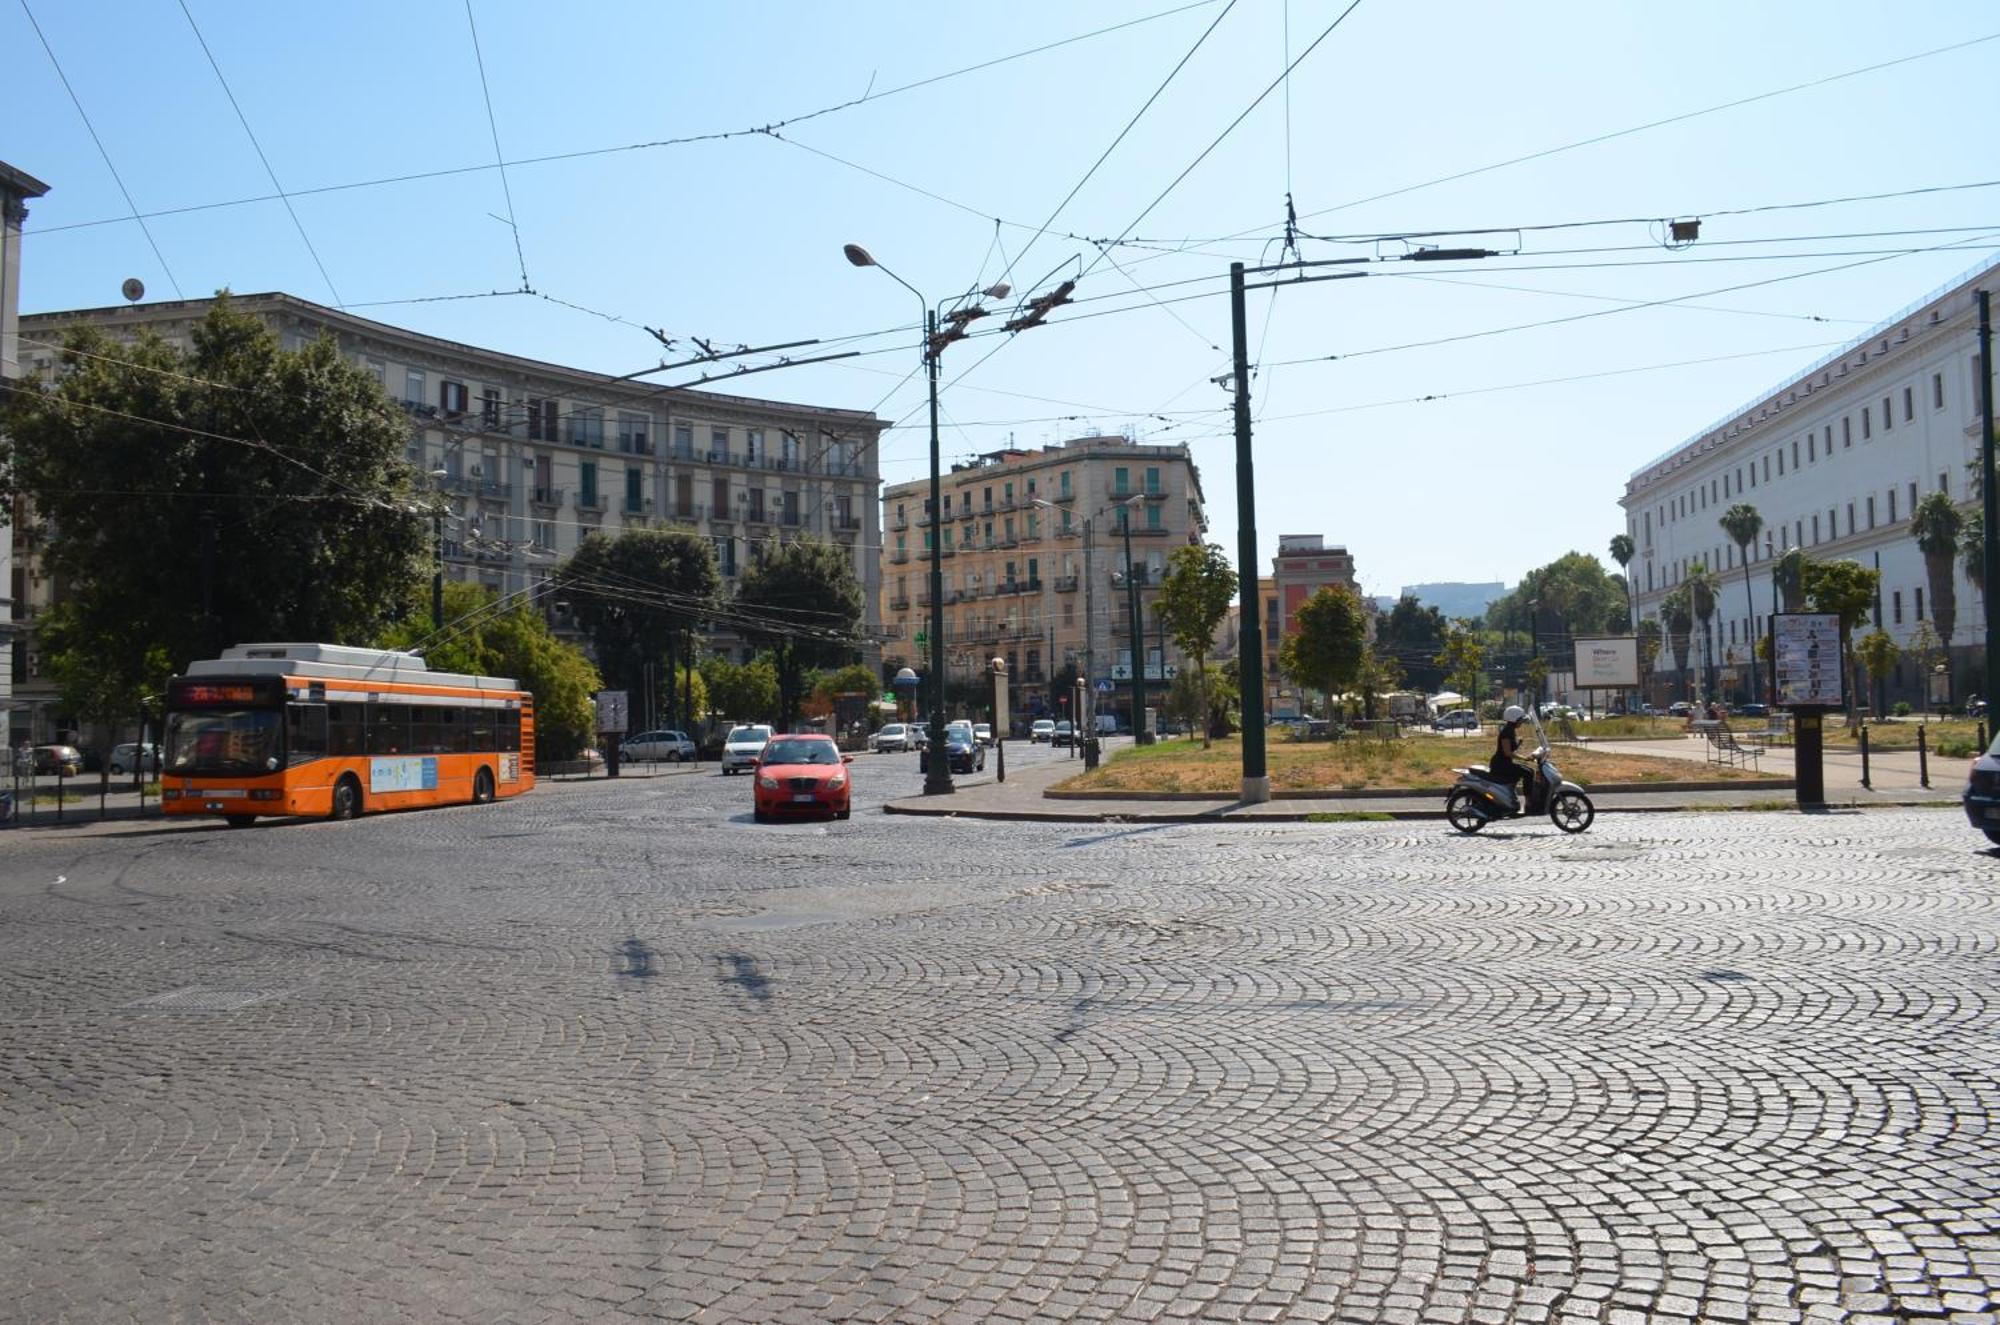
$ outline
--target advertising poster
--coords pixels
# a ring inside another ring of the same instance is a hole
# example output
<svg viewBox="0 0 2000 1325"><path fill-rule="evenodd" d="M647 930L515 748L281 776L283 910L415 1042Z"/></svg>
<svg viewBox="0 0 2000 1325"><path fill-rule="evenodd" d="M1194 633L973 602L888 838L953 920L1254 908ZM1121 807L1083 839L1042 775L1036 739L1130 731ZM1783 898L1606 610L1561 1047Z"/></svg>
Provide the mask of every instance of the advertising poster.
<svg viewBox="0 0 2000 1325"><path fill-rule="evenodd" d="M1631 636L1579 637L1574 642L1574 685L1580 689L1635 689L1639 686L1638 640Z"/></svg>
<svg viewBox="0 0 2000 1325"><path fill-rule="evenodd" d="M1774 616L1774 646L1777 705L1789 708L1837 708L1843 704L1839 619L1836 614L1794 613Z"/></svg>

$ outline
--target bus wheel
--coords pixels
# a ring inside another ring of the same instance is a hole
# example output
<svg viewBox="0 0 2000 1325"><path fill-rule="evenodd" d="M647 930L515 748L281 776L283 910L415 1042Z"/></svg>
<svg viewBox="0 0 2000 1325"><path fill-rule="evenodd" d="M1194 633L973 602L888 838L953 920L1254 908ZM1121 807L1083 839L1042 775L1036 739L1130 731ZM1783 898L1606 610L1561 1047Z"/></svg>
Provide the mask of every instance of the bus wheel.
<svg viewBox="0 0 2000 1325"><path fill-rule="evenodd" d="M345 775L338 780L332 794L331 819L344 820L358 818L362 808L362 794L358 783L352 775Z"/></svg>
<svg viewBox="0 0 2000 1325"><path fill-rule="evenodd" d="M473 804L489 804L494 798L494 784L491 771L482 765L476 773L473 786Z"/></svg>
<svg viewBox="0 0 2000 1325"><path fill-rule="evenodd" d="M247 827L254 823L256 816L248 814L231 814L224 816L227 826L233 829L238 829Z"/></svg>

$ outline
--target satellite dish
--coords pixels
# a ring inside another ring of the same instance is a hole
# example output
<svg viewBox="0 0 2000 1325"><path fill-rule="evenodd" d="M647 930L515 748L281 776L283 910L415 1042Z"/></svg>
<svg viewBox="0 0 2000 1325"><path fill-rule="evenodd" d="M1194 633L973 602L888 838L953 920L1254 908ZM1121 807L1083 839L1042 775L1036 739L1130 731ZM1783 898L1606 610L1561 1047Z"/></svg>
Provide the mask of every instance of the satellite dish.
<svg viewBox="0 0 2000 1325"><path fill-rule="evenodd" d="M145 288L142 281L135 277L126 279L121 286L121 291L124 297L130 302L137 302L145 295Z"/></svg>

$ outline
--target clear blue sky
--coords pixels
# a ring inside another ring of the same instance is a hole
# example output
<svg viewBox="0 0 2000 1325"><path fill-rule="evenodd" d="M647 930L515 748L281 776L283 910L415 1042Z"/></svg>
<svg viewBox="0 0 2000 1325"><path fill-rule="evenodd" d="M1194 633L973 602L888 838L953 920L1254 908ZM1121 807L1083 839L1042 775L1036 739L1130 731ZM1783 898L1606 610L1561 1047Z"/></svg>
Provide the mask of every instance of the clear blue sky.
<svg viewBox="0 0 2000 1325"><path fill-rule="evenodd" d="M866 357L745 378L744 393L876 410L903 423L883 444L884 479L901 482L926 469L913 298L883 275L845 264L840 245L857 240L934 300L1000 275L1030 288L1061 267L1089 269L1072 306L1029 335L955 345L945 358L946 459L1098 429L1190 442L1203 473L1214 539L1237 554L1235 480L1225 393L1228 259L1278 260L1287 189L1310 235L1481 230L1435 242L1521 250L1521 256L1455 269L1404 264L1250 299L1262 565L1282 533L1317 532L1352 549L1368 592L1429 580L1507 580L1574 547L1602 556L1630 470L2000 247L2000 187L1738 216L1720 211L1980 182L1997 176L1998 39L1438 184L1442 177L2000 33L1991 3L1400 3L1365 0L1149 214L1139 215L1347 6L1319 0L1218 0L907 92L904 85L1175 7L1172 0L947 4L473 4L520 245L518 258L463 3L280 5L185 0L278 180L288 192L469 167L461 174L302 195L292 205L320 263L276 200L150 218L156 257L28 19L31 10L139 211L156 212L272 194L271 182L177 0L13 0L0 6L9 105L0 157L54 186L32 209L22 282L24 311L106 304L132 275L155 297L279 289L438 335L593 369L630 373L660 359L646 325L735 345L892 332L853 343ZM1794 279L1673 305L1411 349L1396 346L1778 278ZM529 163L530 158L767 126L873 92L873 99L778 132ZM1040 226L1213 22L1213 32L1042 236ZM1405 243L1303 241L1306 259L1399 253ZM1668 253L1655 219L1704 215L1701 243ZM537 296L383 303L517 288L523 264ZM1152 243L1100 251L1063 233ZM1514 233L1514 227L1625 219L1617 225Z"/></svg>

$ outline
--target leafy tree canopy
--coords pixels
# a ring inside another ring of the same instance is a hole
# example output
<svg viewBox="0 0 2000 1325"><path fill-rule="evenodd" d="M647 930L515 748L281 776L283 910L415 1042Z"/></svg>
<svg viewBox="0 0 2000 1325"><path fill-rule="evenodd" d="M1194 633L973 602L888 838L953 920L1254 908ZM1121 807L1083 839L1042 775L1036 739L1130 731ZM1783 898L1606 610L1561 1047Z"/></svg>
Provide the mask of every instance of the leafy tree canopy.
<svg viewBox="0 0 2000 1325"><path fill-rule="evenodd" d="M64 584L65 609L56 620L65 685L106 692L96 700L128 711L161 674L248 640L368 641L378 633L429 568L430 533L404 453L411 432L407 416L364 371L344 360L328 337L289 353L258 319L235 312L224 296L193 329L188 351L147 333L125 343L84 328L66 336L59 382L13 392L0 432L11 439L0 453L0 496L19 495L51 532L44 563Z"/></svg>
<svg viewBox="0 0 2000 1325"><path fill-rule="evenodd" d="M768 659L762 657L740 664L718 657L703 659L698 667L706 686L711 711L730 722L774 722L777 716L778 686L776 670Z"/></svg>
<svg viewBox="0 0 2000 1325"><path fill-rule="evenodd" d="M614 537L596 532L586 537L562 568L559 579L579 625L588 636L608 687L638 694L645 690L648 664L663 665L669 656L713 610L722 584L710 541L682 531L627 530Z"/></svg>
<svg viewBox="0 0 2000 1325"><path fill-rule="evenodd" d="M1198 688L1205 687L1208 679L1207 661L1215 632L1225 619L1236 595L1239 580L1223 548L1215 544L1179 547L1171 555L1155 609L1180 650L1193 661ZM1201 723L1204 746L1209 742L1210 723ZM1196 713L1205 713L1209 707L1205 698L1197 706Z"/></svg>
<svg viewBox="0 0 2000 1325"><path fill-rule="evenodd" d="M1582 635L1621 633L1629 627L1629 609L1623 577L1607 572L1595 556L1573 551L1544 566L1527 572L1516 587L1489 607L1484 617L1488 626L1505 630L1529 631L1537 620L1544 633Z"/></svg>
<svg viewBox="0 0 2000 1325"><path fill-rule="evenodd" d="M1354 688L1364 657L1368 618L1356 592L1342 584L1323 587L1296 610L1293 632L1286 635L1279 648L1279 664L1287 677L1300 686L1318 690L1330 698Z"/></svg>
<svg viewBox="0 0 2000 1325"><path fill-rule="evenodd" d="M855 630L862 616L863 596L846 549L807 536L777 548L765 545L744 573L735 602L739 627L768 650L778 678L778 713L780 726L789 726L795 714L803 678L810 669L845 664L856 652Z"/></svg>

